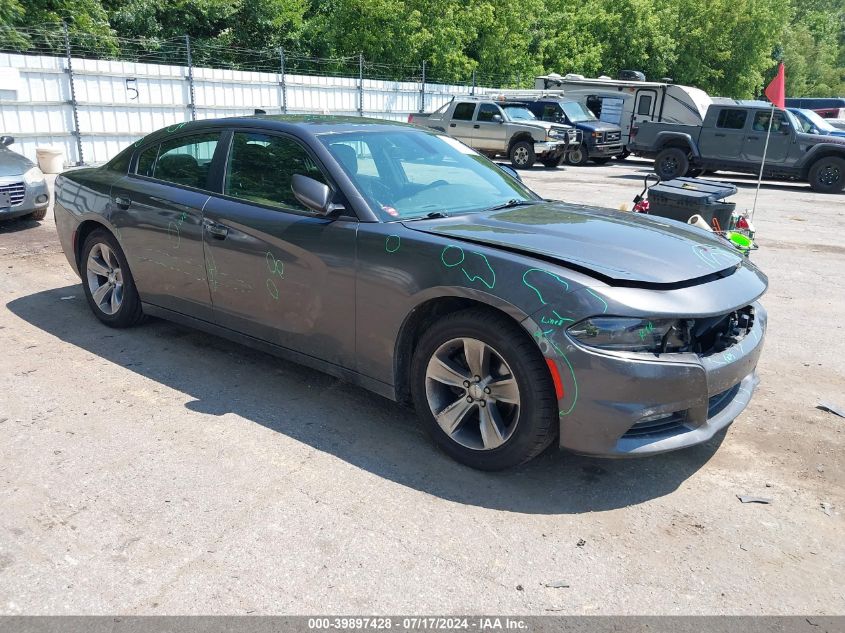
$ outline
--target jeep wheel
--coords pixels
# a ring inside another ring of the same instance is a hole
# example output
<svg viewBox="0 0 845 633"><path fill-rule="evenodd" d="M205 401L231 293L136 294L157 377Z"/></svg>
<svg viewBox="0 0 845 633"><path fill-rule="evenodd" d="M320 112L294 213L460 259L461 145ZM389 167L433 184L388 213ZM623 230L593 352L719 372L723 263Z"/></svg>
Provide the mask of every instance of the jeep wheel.
<svg viewBox="0 0 845 633"><path fill-rule="evenodd" d="M560 165L563 157L559 156L555 158L544 158L539 161L547 168L552 169L556 169Z"/></svg>
<svg viewBox="0 0 845 633"><path fill-rule="evenodd" d="M566 158L567 162L571 165L577 166L581 166L587 163L589 159L588 152L584 144L568 152Z"/></svg>
<svg viewBox="0 0 845 633"><path fill-rule="evenodd" d="M813 190L822 193L837 193L842 191L845 186L845 159L834 156L828 156L818 160L811 166L808 176L808 182Z"/></svg>
<svg viewBox="0 0 845 633"><path fill-rule="evenodd" d="M509 158L514 168L519 169L530 169L534 164L536 160L532 142L524 141L518 141L512 145L509 154Z"/></svg>
<svg viewBox="0 0 845 633"><path fill-rule="evenodd" d="M685 175L689 168L689 162L685 151L676 147L671 147L663 150L658 154L654 161L654 170L662 181L671 180Z"/></svg>

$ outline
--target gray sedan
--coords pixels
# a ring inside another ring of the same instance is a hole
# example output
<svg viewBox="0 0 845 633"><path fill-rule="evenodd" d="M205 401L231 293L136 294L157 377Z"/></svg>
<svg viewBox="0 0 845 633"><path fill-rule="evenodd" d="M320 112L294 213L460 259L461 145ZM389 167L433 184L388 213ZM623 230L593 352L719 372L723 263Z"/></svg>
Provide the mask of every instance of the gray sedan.
<svg viewBox="0 0 845 633"><path fill-rule="evenodd" d="M23 156L7 149L14 141L13 136L0 136L0 220L15 218L25 216L34 220L41 220L45 217L49 202L49 194L44 175L38 167L31 161Z"/></svg>
<svg viewBox="0 0 845 633"><path fill-rule="evenodd" d="M91 310L106 326L123 327L139 324L145 314L162 317L224 336L338 376L389 398L413 403L426 430L443 451L477 469L502 469L528 461L554 442L575 452L606 456L648 455L701 443L728 425L747 406L757 382L756 367L766 327L766 314L759 301L768 279L744 257L711 234L673 221L541 199L510 172L443 134L400 124L358 118L257 116L179 124L142 138L103 167L66 172L57 179L55 214L60 239L70 265L79 273Z"/></svg>

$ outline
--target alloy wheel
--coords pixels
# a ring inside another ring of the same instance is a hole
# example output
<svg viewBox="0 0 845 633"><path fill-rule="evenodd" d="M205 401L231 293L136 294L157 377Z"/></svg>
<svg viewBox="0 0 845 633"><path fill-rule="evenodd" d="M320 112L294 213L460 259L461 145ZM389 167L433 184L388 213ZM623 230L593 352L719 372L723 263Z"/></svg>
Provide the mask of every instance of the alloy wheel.
<svg viewBox="0 0 845 633"><path fill-rule="evenodd" d="M514 150L514 162L519 165L523 165L527 164L528 160L528 150L524 147L519 147Z"/></svg>
<svg viewBox="0 0 845 633"><path fill-rule="evenodd" d="M828 165L821 170L818 175L818 181L823 184L829 186L835 185L839 182L842 175L838 167L834 165Z"/></svg>
<svg viewBox="0 0 845 633"><path fill-rule="evenodd" d="M428 405L438 425L456 443L474 450L493 450L507 442L513 434L519 421L520 405L520 392L515 376L501 354L489 345L477 339L464 337L450 340L440 346L431 357L426 368L426 394Z"/></svg>
<svg viewBox="0 0 845 633"><path fill-rule="evenodd" d="M90 249L86 264L86 277L89 290L96 306L106 315L114 315L120 309L123 299L123 278L119 260L111 248L103 243L97 243Z"/></svg>

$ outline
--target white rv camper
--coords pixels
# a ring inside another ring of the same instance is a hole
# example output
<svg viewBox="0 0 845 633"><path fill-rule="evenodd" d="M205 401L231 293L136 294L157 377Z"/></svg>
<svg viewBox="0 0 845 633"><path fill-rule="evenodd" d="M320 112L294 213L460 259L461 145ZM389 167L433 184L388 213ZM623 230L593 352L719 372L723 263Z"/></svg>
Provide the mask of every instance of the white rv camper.
<svg viewBox="0 0 845 633"><path fill-rule="evenodd" d="M577 100L595 113L601 120L619 125L622 129L622 141L625 146L629 139L632 124L645 120L696 125L701 123L712 100L705 92L697 88L668 83L639 80L615 80L608 77L589 78L576 74L559 75L554 73L535 78L535 88L541 90L563 90L567 97ZM628 72L629 76L645 77L640 73Z"/></svg>

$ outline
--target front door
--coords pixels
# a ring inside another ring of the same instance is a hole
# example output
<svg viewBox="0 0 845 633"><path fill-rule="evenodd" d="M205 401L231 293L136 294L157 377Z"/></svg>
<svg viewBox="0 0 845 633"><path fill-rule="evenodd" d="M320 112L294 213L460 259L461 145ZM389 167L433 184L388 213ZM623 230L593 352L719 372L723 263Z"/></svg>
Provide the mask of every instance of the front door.
<svg viewBox="0 0 845 633"><path fill-rule="evenodd" d="M746 133L742 151L744 161L760 164L765 150L765 164L776 164L785 162L791 145L793 141L794 135L784 113L775 111L769 134L769 121L771 110L754 111L751 129ZM768 146L766 148L766 139L769 135Z"/></svg>
<svg viewBox="0 0 845 633"><path fill-rule="evenodd" d="M739 162L748 125L748 110L743 109L723 108L719 113L714 128L702 127L698 145L703 157L723 163Z"/></svg>
<svg viewBox="0 0 845 633"><path fill-rule="evenodd" d="M502 152L507 146L507 132L504 122L505 118L501 108L494 104L482 103L477 110L473 130L472 147L481 150ZM501 121L493 121L494 115L500 115Z"/></svg>
<svg viewBox="0 0 845 633"><path fill-rule="evenodd" d="M206 320L211 316L209 289L206 279L202 235L202 210L209 197L209 173L220 135L217 131L180 136L143 147L129 173L112 186L109 218L126 255L133 277L143 301L165 308Z"/></svg>
<svg viewBox="0 0 845 633"><path fill-rule="evenodd" d="M354 367L354 347L355 245L358 222L352 219L335 219L317 216L294 197L291 188L292 175L299 173L329 184L312 155L293 137L260 132L235 131L231 136L220 195L211 196L204 213L204 244L215 322L226 328L349 368ZM350 146L351 162L357 150Z"/></svg>

